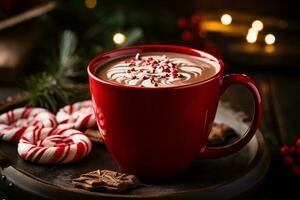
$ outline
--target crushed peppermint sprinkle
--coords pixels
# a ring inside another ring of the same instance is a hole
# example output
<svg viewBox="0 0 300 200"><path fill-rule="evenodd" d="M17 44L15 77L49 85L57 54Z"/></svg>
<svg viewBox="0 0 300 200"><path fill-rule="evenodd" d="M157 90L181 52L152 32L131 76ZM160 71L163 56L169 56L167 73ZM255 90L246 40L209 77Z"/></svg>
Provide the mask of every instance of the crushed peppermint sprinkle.
<svg viewBox="0 0 300 200"><path fill-rule="evenodd" d="M107 67L105 71L101 71L100 76L106 80L124 85L140 87L168 87L176 85L182 85L200 80L206 77L212 75L209 73L214 73L214 70L205 70L210 68L209 66L199 59L193 56L189 55L172 52L166 52L162 53L156 52L152 53L148 52L144 54L138 53L131 57L114 62L110 63Z"/></svg>
<svg viewBox="0 0 300 200"><path fill-rule="evenodd" d="M160 58L156 58L150 57L143 59L139 52L133 57L128 59L127 62L131 68L127 70L127 74L131 74L131 78L133 79L137 79L137 75L143 72L141 78L141 79L145 80L147 79L151 79L151 83L156 87L158 86L161 80L161 79L165 79L174 78L172 79L181 78L185 78L184 74L179 73L177 67L182 63L175 63L171 61L170 60L166 55L162 55Z"/></svg>

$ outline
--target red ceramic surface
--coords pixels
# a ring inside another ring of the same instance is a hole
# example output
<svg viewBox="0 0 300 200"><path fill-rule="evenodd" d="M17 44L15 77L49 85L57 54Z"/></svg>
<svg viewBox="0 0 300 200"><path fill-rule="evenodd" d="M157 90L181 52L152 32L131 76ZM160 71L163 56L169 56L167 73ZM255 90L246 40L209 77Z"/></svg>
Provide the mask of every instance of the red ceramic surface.
<svg viewBox="0 0 300 200"><path fill-rule="evenodd" d="M238 74L223 76L223 62L204 52L190 48L170 45L144 45L115 50L101 55L91 61L88 68L91 95L97 122L105 144L113 157L124 171L138 176L152 179L173 177L186 169L197 156L204 157L217 157L229 155L242 149L250 140L258 127L262 111L260 94L253 81L245 75ZM103 81L95 76L96 68L100 67L103 63L121 56L132 55L141 52L166 51L183 53L201 57L219 64L221 68L216 75L203 81L187 85L164 88L129 87ZM226 88L233 84L240 84L248 87L254 96L255 110L251 126L242 138L233 144L222 148L213 148L205 146L208 135L215 116L219 98Z"/></svg>

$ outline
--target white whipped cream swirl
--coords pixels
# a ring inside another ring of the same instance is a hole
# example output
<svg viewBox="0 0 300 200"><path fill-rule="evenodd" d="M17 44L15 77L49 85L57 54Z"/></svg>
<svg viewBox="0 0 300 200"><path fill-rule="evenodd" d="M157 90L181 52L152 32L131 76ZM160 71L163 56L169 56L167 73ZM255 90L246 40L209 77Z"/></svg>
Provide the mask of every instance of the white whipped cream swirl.
<svg viewBox="0 0 300 200"><path fill-rule="evenodd" d="M138 54L133 58L128 59L115 62L108 67L106 73L106 79L111 82L115 82L120 84L129 86L150 87L168 87L178 85L184 85L199 79L203 74L204 71L210 67L195 59L196 58L191 59L192 56L176 53L165 53L168 55L142 55ZM173 57L172 54L175 54L176 57ZM182 55L177 57L176 54Z"/></svg>

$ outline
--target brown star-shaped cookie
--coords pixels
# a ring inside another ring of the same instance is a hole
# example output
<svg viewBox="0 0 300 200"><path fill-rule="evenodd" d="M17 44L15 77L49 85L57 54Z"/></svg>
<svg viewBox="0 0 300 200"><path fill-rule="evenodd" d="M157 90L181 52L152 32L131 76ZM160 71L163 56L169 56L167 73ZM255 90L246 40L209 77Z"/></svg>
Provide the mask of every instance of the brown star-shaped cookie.
<svg viewBox="0 0 300 200"><path fill-rule="evenodd" d="M83 174L78 178L76 178L72 180L72 184L76 187L92 191L104 191L114 193L121 193L137 187L140 185L140 182L136 176L118 172L107 170L97 170L95 171L89 172L85 174Z"/></svg>

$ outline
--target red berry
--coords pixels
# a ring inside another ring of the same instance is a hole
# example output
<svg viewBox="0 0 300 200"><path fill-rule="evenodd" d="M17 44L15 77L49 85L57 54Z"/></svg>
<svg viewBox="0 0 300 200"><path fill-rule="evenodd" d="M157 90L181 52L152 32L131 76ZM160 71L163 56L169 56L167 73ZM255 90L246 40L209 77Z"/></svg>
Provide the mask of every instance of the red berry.
<svg viewBox="0 0 300 200"><path fill-rule="evenodd" d="M187 27L189 22L188 21L185 17L181 17L177 19L176 23L179 28L183 28L182 29Z"/></svg>
<svg viewBox="0 0 300 200"><path fill-rule="evenodd" d="M294 152L295 155L300 156L300 146L296 147L296 148Z"/></svg>
<svg viewBox="0 0 300 200"><path fill-rule="evenodd" d="M300 138L298 138L296 142L296 146L300 146Z"/></svg>
<svg viewBox="0 0 300 200"><path fill-rule="evenodd" d="M288 155L289 156L285 156L283 159L283 163L288 166L290 166L294 164L294 158L293 157Z"/></svg>
<svg viewBox="0 0 300 200"><path fill-rule="evenodd" d="M189 31L184 31L182 34L182 40L186 41L190 41L193 37L193 34Z"/></svg>
<svg viewBox="0 0 300 200"><path fill-rule="evenodd" d="M285 155L289 153L290 153L290 147L285 145L284 147L283 145L280 149L280 153L281 155Z"/></svg>
<svg viewBox="0 0 300 200"><path fill-rule="evenodd" d="M291 148L290 146L290 153L293 154L294 154L296 149L293 145Z"/></svg>
<svg viewBox="0 0 300 200"><path fill-rule="evenodd" d="M292 175L296 176L300 176L300 167L296 165L293 165L291 169L291 171Z"/></svg>

